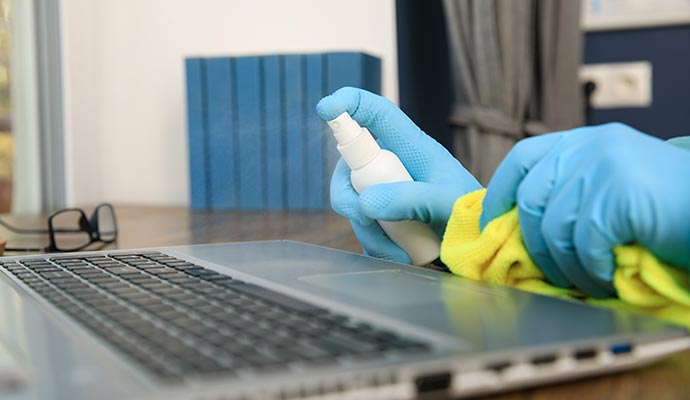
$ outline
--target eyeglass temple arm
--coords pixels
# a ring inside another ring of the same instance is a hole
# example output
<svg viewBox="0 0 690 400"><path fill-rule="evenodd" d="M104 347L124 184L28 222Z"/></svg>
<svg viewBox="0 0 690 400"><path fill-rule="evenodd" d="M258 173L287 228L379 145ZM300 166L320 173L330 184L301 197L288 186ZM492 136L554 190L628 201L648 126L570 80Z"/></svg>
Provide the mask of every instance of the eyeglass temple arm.
<svg viewBox="0 0 690 400"><path fill-rule="evenodd" d="M13 232L23 234L45 234L49 233L48 229L31 229L19 228L12 225L6 222L2 219L0 219L0 225Z"/></svg>
<svg viewBox="0 0 690 400"><path fill-rule="evenodd" d="M7 247L3 250L6 252L42 252L49 251L47 247L45 248L17 248Z"/></svg>

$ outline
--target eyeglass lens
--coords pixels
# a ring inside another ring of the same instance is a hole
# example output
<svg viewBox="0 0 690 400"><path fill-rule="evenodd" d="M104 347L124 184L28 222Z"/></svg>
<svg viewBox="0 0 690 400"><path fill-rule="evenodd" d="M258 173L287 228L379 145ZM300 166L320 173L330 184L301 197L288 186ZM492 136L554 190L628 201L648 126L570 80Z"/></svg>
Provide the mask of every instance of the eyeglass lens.
<svg viewBox="0 0 690 400"><path fill-rule="evenodd" d="M98 207L97 211L98 229L98 233L101 240L106 242L115 240L116 235L116 231L115 218L113 210L109 205L105 205Z"/></svg>
<svg viewBox="0 0 690 400"><path fill-rule="evenodd" d="M76 210L64 210L52 216L52 224L54 231L54 235L55 247L62 251L69 251L82 248L91 242L91 234L85 229L83 219L85 219L83 212Z"/></svg>

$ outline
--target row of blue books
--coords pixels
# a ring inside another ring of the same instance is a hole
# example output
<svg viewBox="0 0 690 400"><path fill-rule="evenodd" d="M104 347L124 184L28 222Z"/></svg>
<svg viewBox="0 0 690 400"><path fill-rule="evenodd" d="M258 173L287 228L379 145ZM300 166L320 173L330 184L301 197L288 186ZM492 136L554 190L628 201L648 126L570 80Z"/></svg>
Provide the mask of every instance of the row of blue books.
<svg viewBox="0 0 690 400"><path fill-rule="evenodd" d="M186 58L186 71L191 207L196 210L237 209L323 209L329 207L328 191L330 176L339 157L334 139L327 126L315 113L315 106L322 97L344 86L355 86L377 93L381 90L381 59L359 52L334 52L330 53L275 55L240 57Z"/></svg>

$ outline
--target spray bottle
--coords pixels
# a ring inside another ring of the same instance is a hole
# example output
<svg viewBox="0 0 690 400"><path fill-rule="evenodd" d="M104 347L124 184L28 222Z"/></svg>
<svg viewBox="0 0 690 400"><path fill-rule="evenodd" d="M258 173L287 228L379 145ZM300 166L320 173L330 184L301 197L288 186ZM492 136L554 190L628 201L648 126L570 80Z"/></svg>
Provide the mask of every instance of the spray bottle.
<svg viewBox="0 0 690 400"><path fill-rule="evenodd" d="M353 187L358 193L375 184L389 183L413 180L398 157L390 151L381 148L367 129L362 127L346 112L328 122L338 144L337 148L345 161L351 169L351 180ZM428 264L434 261L439 257L440 249L440 241L436 234L426 225L419 221L401 221L397 222L383 221L377 221L392 241L402 248L410 257L413 264L419 266Z"/></svg>

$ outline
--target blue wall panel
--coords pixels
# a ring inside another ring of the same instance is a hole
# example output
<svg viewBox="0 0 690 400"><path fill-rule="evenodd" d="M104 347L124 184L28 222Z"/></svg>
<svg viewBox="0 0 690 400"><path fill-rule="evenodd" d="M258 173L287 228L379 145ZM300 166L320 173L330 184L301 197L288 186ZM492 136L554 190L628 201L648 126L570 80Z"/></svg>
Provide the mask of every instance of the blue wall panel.
<svg viewBox="0 0 690 400"><path fill-rule="evenodd" d="M584 63L599 63L649 60L652 64L652 103L649 108L593 109L588 123L597 124L615 121L623 122L643 131L663 138L690 135L690 60L690 26L674 26L645 29L614 31L592 32L586 34Z"/></svg>

